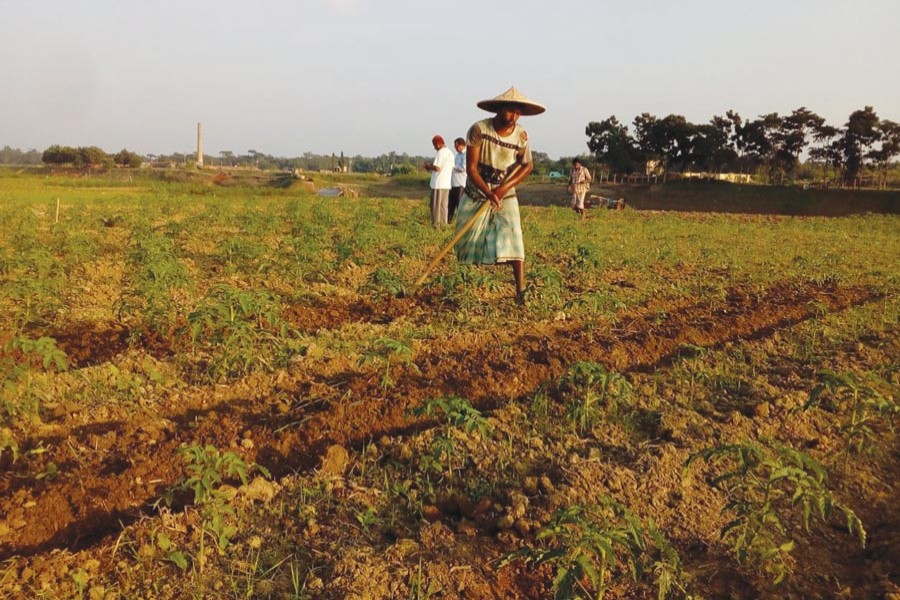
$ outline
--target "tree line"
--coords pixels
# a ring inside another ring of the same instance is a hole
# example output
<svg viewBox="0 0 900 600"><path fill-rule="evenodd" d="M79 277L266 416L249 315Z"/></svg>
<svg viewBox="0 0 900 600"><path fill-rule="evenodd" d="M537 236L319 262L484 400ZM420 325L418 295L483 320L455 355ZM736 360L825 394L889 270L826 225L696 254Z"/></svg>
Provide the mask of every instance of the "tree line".
<svg viewBox="0 0 900 600"><path fill-rule="evenodd" d="M143 162L143 157L138 154L125 149L113 155L108 154L102 149L96 146L80 147L75 148L67 146L53 145L43 151L41 159L43 163L52 166L72 166L78 168L104 168L116 165L123 167L139 168Z"/></svg>
<svg viewBox="0 0 900 600"><path fill-rule="evenodd" d="M807 178L811 168L819 170L821 181L856 186L864 174L884 188L896 157L900 156L900 125L889 119L880 119L871 106L850 114L843 127L834 127L804 106L784 116L773 113L746 120L732 109L701 124L690 123L684 116L673 114L660 118L646 112L634 117L632 131L614 115L603 121L589 123L585 129L588 149L598 163L613 172L624 174L661 174L663 181L673 172L737 173L751 175L763 182L782 184L795 181L803 166ZM412 173L432 156L412 156L391 151L374 157L307 153L293 158L279 157L252 150L240 154L227 150L221 151L217 157L204 155L204 165L266 169L320 171L346 171L395 175ZM142 156L126 149L111 155L96 146L77 147L54 145L39 153L35 149L24 152L5 146L0 152L0 164L40 164L86 168L118 166L138 168L146 161L155 166L194 165L194 152ZM553 161L544 153L534 151L535 172L540 175L556 170L566 172L570 165L567 157Z"/></svg>
<svg viewBox="0 0 900 600"><path fill-rule="evenodd" d="M41 152L35 149L24 151L5 145L0 151L0 165L37 165L41 164Z"/></svg>
<svg viewBox="0 0 900 600"><path fill-rule="evenodd" d="M342 155L306 152L300 157L280 157L250 149L245 154L224 150L215 155L204 154L204 165L211 166L253 168L264 170L286 170L299 169L307 171L349 171L363 173L406 174L416 171L424 161L431 160L433 156L421 156L391 151L374 157L358 155L346 157ZM7 146L0 149L0 164L15 165L30 165L67 166L77 168L101 168L115 166L137 168L146 163L151 165L172 167L194 165L196 153L192 152L175 152L167 154L149 154L143 155L124 149L113 155L96 146L73 147L54 144L42 152L33 149L26 152Z"/></svg>
<svg viewBox="0 0 900 600"><path fill-rule="evenodd" d="M828 125L823 118L803 106L784 116L774 113L747 120L732 110L703 124L690 123L683 116L672 114L662 118L644 112L633 119L633 133L614 116L600 122L590 122L585 129L588 149L598 161L613 171L627 174L660 170L664 181L670 172L698 171L714 173L729 172L755 174L767 182L781 184L793 181L805 151L809 161L822 167L823 180L834 176L836 182L855 186L864 169L869 169L883 187L892 162L900 153L900 125L893 121L879 118L871 106L852 112L843 128Z"/></svg>
<svg viewBox="0 0 900 600"><path fill-rule="evenodd" d="M250 149L243 154L228 150L221 151L215 156L204 154L204 165L243 168L257 168L263 170L286 170L299 169L305 171L348 171L360 173L407 174L419 168L423 161L433 159L433 155L429 157L411 155L393 151L372 157L359 155L347 156L340 154L320 154L308 152L296 157L286 157L276 156ZM150 164L169 164L173 165L193 163L195 154L189 152L164 155L147 155Z"/></svg>

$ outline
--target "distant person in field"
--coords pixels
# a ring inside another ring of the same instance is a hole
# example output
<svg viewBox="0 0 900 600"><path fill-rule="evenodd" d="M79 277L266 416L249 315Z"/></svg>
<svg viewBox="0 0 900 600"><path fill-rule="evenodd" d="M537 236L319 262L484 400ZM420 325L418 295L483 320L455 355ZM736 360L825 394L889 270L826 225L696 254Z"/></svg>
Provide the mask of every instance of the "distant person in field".
<svg viewBox="0 0 900 600"><path fill-rule="evenodd" d="M512 87L501 95L477 103L477 107L496 114L492 117L473 123L468 132L466 142L467 185L458 209L457 231L463 231L471 219L475 218L472 227L462 235L455 248L459 261L467 264L488 265L507 263L511 264L518 301L525 301L524 245L515 185L526 179L533 169L531 146L526 132L518 123L520 116L541 114L545 111L545 107L529 99ZM477 214L486 201L490 204L489 210Z"/></svg>
<svg viewBox="0 0 900 600"><path fill-rule="evenodd" d="M431 190L431 206L432 226L436 227L448 224L448 212L449 196L451 185L451 178L454 161L453 153L446 147L443 138L439 135L434 135L432 142L436 155L432 164L426 163L422 166L431 173L430 186Z"/></svg>
<svg viewBox="0 0 900 600"><path fill-rule="evenodd" d="M466 141L462 138L456 138L454 141L454 147L456 152L453 170L451 180L451 188L449 197L448 214L448 221L452 221L465 188L467 180L466 169Z"/></svg>
<svg viewBox="0 0 900 600"><path fill-rule="evenodd" d="M568 190L572 193L572 201L571 206L574 211L583 217L585 196L592 182L592 176L589 170L582 165L580 159L576 158L572 162L573 166L569 176Z"/></svg>

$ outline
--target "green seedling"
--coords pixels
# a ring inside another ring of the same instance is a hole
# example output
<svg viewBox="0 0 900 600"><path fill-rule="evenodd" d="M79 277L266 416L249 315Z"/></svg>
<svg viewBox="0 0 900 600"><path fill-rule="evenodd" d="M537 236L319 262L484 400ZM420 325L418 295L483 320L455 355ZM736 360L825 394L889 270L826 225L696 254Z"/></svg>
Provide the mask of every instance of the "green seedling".
<svg viewBox="0 0 900 600"><path fill-rule="evenodd" d="M272 265L270 257L272 252L263 244L249 241L241 237L231 236L218 243L218 254L223 262L228 266L230 272L248 272L262 273L267 271Z"/></svg>
<svg viewBox="0 0 900 600"><path fill-rule="evenodd" d="M602 364L590 362L578 362L573 364L565 374L556 381L557 391L566 404L569 418L579 432L584 433L588 431L607 414L614 413L622 406L627 404L631 396L631 386L623 376L615 372L607 370Z"/></svg>
<svg viewBox="0 0 900 600"><path fill-rule="evenodd" d="M420 557L415 575L411 577L409 587L409 600L429 600L433 595L439 591L438 584L434 581L429 581L426 586L423 570L423 562Z"/></svg>
<svg viewBox="0 0 900 600"><path fill-rule="evenodd" d="M201 508L202 524L204 535L200 535L200 548L198 556L201 561L201 571L204 554L204 540L207 534L213 539L219 553L223 553L229 544L231 539L237 532L237 528L228 522L234 512L220 488L225 481L239 479L241 483L246 484L249 472L253 469L260 471L264 476L269 477L268 471L257 465L249 465L233 452L221 452L213 446L188 445L179 450L186 464L185 471L187 476L174 488L168 491L164 499L170 507L177 491L189 491L193 493L194 504Z"/></svg>
<svg viewBox="0 0 900 600"><path fill-rule="evenodd" d="M52 462L49 462L43 471L35 475L35 479L40 480L46 479L48 481L54 481L58 474L58 468L56 464Z"/></svg>
<svg viewBox="0 0 900 600"><path fill-rule="evenodd" d="M0 428L0 459L2 459L3 453L8 450L11 455L14 464L20 456L19 447L18 443L10 429L6 427Z"/></svg>
<svg viewBox="0 0 900 600"><path fill-rule="evenodd" d="M181 551L177 547L168 536L163 532L158 532L156 539L157 546L164 555L165 560L174 564L182 571L187 568L188 564L187 556Z"/></svg>
<svg viewBox="0 0 900 600"><path fill-rule="evenodd" d="M80 599L84 597L85 591L90 580L89 574L83 568L77 568L70 574L75 587L76 597Z"/></svg>
<svg viewBox="0 0 900 600"><path fill-rule="evenodd" d="M0 267L0 273L4 274L0 288L0 300L9 300L15 308L10 314L14 332L21 331L26 325L42 321L62 305L61 294L65 284L64 267L47 249L39 246L35 248L31 239L26 248L9 257L5 257Z"/></svg>
<svg viewBox="0 0 900 600"><path fill-rule="evenodd" d="M402 297L408 295L408 291L407 283L400 277L389 270L384 268L377 268L370 276L367 283L362 287L361 291L365 292L369 292L381 297L389 296L398 297Z"/></svg>
<svg viewBox="0 0 900 600"><path fill-rule="evenodd" d="M28 361L32 358L38 359L44 370L48 370L52 367L59 372L65 371L68 366L68 358L65 352L58 348L55 339L48 337L34 339L23 336L18 336L7 342L3 347L4 354L19 351ZM0 359L0 365L6 373L6 377L10 379L10 372L15 372L21 364L11 362L8 358Z"/></svg>
<svg viewBox="0 0 900 600"><path fill-rule="evenodd" d="M35 339L19 336L8 341L0 350L0 391L2 391L0 405L9 415L23 413L35 416L39 414L41 397L33 375L33 365L37 361L44 370L54 369L59 372L65 371L68 367L67 355L56 346L56 341L48 336Z"/></svg>
<svg viewBox="0 0 900 600"><path fill-rule="evenodd" d="M244 290L221 284L212 287L195 311L188 315L190 336L195 348L201 345L212 348L214 352L208 366L209 374L219 379L242 375L255 370L274 368L272 361L293 334L292 330L280 318L281 305L270 292L261 290Z"/></svg>
<svg viewBox="0 0 900 600"><path fill-rule="evenodd" d="M602 266L603 261L597 248L583 244L579 244L571 261L572 268L581 271L588 271L596 269Z"/></svg>
<svg viewBox="0 0 900 600"><path fill-rule="evenodd" d="M381 364L383 368L380 384L384 388L392 387L394 383L392 372L394 365L398 363L417 369L412 361L413 351L410 345L402 341L389 338L378 338L372 344L358 359L357 364L361 366L368 364Z"/></svg>
<svg viewBox="0 0 900 600"><path fill-rule="evenodd" d="M790 555L795 543L783 521L790 515L796 514L801 520L806 531L814 521L827 522L836 511L844 514L849 532L856 534L861 545L865 547L866 533L860 520L852 510L840 503L826 487L827 475L822 465L804 453L789 447L778 445L772 450L753 444L713 446L690 456L685 467L700 459L718 468L718 474L709 481L711 486L724 492L727 496L726 509L733 517L723 528L719 536L729 544L739 563L749 563L760 567L772 576L776 584L780 583L793 572L793 561Z"/></svg>
<svg viewBox="0 0 900 600"><path fill-rule="evenodd" d="M900 414L900 405L879 391L877 384L889 385L875 376L864 379L852 373L838 373L831 371L821 371L816 374L819 382L814 386L801 410L816 408L841 415L843 419L839 426L840 431L844 434L843 465L846 470L850 451L871 453L876 449L878 436L875 426L880 423L894 432L894 422Z"/></svg>
<svg viewBox="0 0 900 600"><path fill-rule="evenodd" d="M353 510L357 521L360 525L364 533L368 533L369 531L379 520L377 512L371 507L367 507L363 510Z"/></svg>
<svg viewBox="0 0 900 600"><path fill-rule="evenodd" d="M432 443L431 452L422 456L420 462L424 470L439 473L446 471L448 475L452 474L455 468L461 469L467 458L457 445L454 434L454 429L484 437L490 432L490 426L486 418L465 399L458 397L445 397L443 398L429 398L421 405L410 410L410 414L417 417L427 417L436 418L442 421Z"/></svg>
<svg viewBox="0 0 900 600"><path fill-rule="evenodd" d="M186 267L179 261L174 241L166 235L154 232L148 226L141 226L134 232L126 262L126 281L117 304L118 316L128 316L142 319L150 330L162 334L167 334L177 321L179 309L174 293L178 290L190 288L191 284Z"/></svg>
<svg viewBox="0 0 900 600"><path fill-rule="evenodd" d="M597 504L578 505L556 511L547 526L538 532L537 540L543 544L537 548L524 547L507 555L500 563L501 567L519 559L536 566L544 564L554 565L556 571L553 586L555 600L566 600L578 598L595 598L601 600L615 579L618 571L626 571L635 582L645 581L647 572L652 572L660 600L664 599L672 592L681 589L680 578L681 569L679 557L666 538L651 521L646 527L626 508L608 496L602 496Z"/></svg>

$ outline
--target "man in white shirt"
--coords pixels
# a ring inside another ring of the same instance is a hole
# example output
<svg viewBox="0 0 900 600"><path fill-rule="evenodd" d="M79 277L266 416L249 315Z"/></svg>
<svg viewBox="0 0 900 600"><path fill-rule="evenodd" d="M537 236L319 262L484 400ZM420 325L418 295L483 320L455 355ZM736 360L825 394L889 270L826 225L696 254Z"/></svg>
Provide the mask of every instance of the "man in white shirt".
<svg viewBox="0 0 900 600"><path fill-rule="evenodd" d="M432 225L436 227L448 224L448 208L451 179L454 163L453 153L446 147L443 138L439 135L435 135L432 141L436 154L435 158L432 164L425 163L422 167L431 172L430 186L432 191L431 198L431 205Z"/></svg>
<svg viewBox="0 0 900 600"><path fill-rule="evenodd" d="M448 222L453 220L454 215L467 182L466 167L466 141L462 138L456 138L454 145L456 152L454 166L451 179L451 188L449 197L448 214Z"/></svg>

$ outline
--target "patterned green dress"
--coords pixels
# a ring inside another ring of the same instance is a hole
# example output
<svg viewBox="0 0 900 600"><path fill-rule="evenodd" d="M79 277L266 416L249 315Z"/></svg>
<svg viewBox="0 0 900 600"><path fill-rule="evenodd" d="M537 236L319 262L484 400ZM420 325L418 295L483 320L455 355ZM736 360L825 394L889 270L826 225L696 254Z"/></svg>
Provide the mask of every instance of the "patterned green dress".
<svg viewBox="0 0 900 600"><path fill-rule="evenodd" d="M516 191L512 187L502 199L503 208L498 211L492 209L483 214L474 225L456 244L455 249L459 262L485 265L524 260L524 246ZM525 130L517 124L508 136L500 136L493 126L493 117L472 124L467 135L467 145L480 147L479 173L491 189L498 187L510 171L519 163L526 164L532 161L530 145ZM477 189L469 178L465 194L461 200L457 214L457 228L461 228L478 210L486 199L481 191Z"/></svg>

